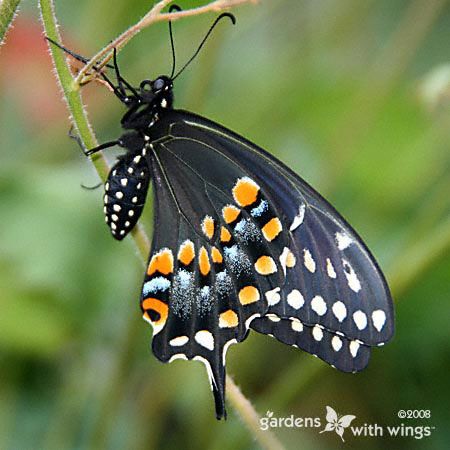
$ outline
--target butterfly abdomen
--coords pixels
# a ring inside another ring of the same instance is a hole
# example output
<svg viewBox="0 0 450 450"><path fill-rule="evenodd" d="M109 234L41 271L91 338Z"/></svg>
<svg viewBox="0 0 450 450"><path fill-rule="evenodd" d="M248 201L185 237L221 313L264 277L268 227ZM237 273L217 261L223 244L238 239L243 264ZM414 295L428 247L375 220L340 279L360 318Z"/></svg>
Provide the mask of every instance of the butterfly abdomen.
<svg viewBox="0 0 450 450"><path fill-rule="evenodd" d="M143 152L136 154L128 153L118 159L115 165L113 166L105 183L104 208L105 220L114 238L121 241L133 228L137 222L142 212L147 194L150 178L150 172L147 159L145 158L146 150L143 146Z"/></svg>

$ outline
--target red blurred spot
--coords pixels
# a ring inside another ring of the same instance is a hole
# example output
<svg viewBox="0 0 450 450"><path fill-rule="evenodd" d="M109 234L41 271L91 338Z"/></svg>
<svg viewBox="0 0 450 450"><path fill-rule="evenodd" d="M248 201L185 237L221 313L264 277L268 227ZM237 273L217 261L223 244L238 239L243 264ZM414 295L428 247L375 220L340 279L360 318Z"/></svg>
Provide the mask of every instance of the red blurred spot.
<svg viewBox="0 0 450 450"><path fill-rule="evenodd" d="M33 130L48 126L56 121L66 121L69 126L67 109L62 96L61 89L56 79L48 48L41 25L31 18L24 15L19 15L6 37L6 41L0 50L0 82L1 88L16 106L23 118L25 124ZM76 45L65 36L65 44L72 48L77 49Z"/></svg>

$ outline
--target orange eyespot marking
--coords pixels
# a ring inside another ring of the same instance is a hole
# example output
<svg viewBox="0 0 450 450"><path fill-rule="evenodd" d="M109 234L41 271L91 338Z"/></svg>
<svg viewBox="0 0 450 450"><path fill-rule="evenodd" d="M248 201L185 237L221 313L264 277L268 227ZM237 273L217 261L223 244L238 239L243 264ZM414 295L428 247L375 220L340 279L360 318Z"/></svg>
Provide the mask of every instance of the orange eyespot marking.
<svg viewBox="0 0 450 450"><path fill-rule="evenodd" d="M210 272L210 263L208 255L206 249L202 246L199 253L199 268L202 275L205 276Z"/></svg>
<svg viewBox="0 0 450 450"><path fill-rule="evenodd" d="M163 248L162 250L153 255L149 264L147 272L148 275L152 275L157 271L162 274L167 275L173 272L174 264L173 255L171 250L167 248Z"/></svg>
<svg viewBox="0 0 450 450"><path fill-rule="evenodd" d="M239 293L239 300L242 305L247 305L256 302L260 300L260 296L259 292L256 287L252 286L247 286L243 288L242 288Z"/></svg>
<svg viewBox="0 0 450 450"><path fill-rule="evenodd" d="M277 237L278 235L282 230L282 225L279 219L277 218L273 218L267 222L262 228L262 232L266 240L270 242L271 241Z"/></svg>
<svg viewBox="0 0 450 450"><path fill-rule="evenodd" d="M231 238L231 234L230 233L226 228L222 226L221 228L220 237L221 242L229 242Z"/></svg>
<svg viewBox="0 0 450 450"><path fill-rule="evenodd" d="M294 267L296 263L296 259L293 253L289 250L286 257L286 262L285 260L286 267L290 268Z"/></svg>
<svg viewBox="0 0 450 450"><path fill-rule="evenodd" d="M228 328L235 327L238 325L239 321L237 314L232 310L230 309L219 315L219 327L222 328Z"/></svg>
<svg viewBox="0 0 450 450"><path fill-rule="evenodd" d="M237 204L242 207L248 206L252 204L256 201L258 194L260 188L254 181L247 177L239 178L232 190L233 196Z"/></svg>
<svg viewBox="0 0 450 450"><path fill-rule="evenodd" d="M189 265L192 261L194 259L195 255L194 245L192 241L188 240L187 240L181 244L178 254L178 259L181 263L185 265Z"/></svg>
<svg viewBox="0 0 450 450"><path fill-rule="evenodd" d="M235 221L241 212L240 209L233 205L226 205L222 210L222 214L224 219L227 224L229 224Z"/></svg>
<svg viewBox="0 0 450 450"><path fill-rule="evenodd" d="M156 327L162 328L167 321L168 313L168 305L161 301L155 298L145 298L142 303L142 307L144 310L144 318L152 323Z"/></svg>
<svg viewBox="0 0 450 450"><path fill-rule="evenodd" d="M269 275L276 272L277 271L277 267L273 259L269 256L262 256L256 261L255 266L255 268L258 273L262 275Z"/></svg>
<svg viewBox="0 0 450 450"><path fill-rule="evenodd" d="M209 216L205 216L202 222L201 227L204 234L210 239L213 237L214 233L214 222L213 218Z"/></svg>
<svg viewBox="0 0 450 450"><path fill-rule="evenodd" d="M219 250L215 247L213 246L211 250L212 261L215 263L219 263L219 264L223 262L223 257Z"/></svg>

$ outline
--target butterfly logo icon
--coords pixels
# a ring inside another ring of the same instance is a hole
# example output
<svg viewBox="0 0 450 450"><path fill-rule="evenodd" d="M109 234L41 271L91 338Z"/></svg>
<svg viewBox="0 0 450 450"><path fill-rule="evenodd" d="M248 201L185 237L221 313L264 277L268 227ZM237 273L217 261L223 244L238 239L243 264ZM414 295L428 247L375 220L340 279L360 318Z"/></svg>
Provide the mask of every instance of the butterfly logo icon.
<svg viewBox="0 0 450 450"><path fill-rule="evenodd" d="M320 433L331 431L335 431L341 438L343 442L345 442L343 436L344 430L349 427L351 423L357 416L351 415L344 415L339 417L335 410L329 406L325 406L327 411L326 416L327 423L325 427Z"/></svg>

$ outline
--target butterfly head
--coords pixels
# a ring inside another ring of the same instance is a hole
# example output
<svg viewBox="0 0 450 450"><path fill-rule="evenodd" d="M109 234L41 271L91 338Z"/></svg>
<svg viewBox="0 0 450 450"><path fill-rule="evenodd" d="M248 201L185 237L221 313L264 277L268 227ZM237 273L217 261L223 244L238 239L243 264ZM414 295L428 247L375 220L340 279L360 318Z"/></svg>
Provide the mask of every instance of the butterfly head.
<svg viewBox="0 0 450 450"><path fill-rule="evenodd" d="M162 74L153 80L146 79L141 82L138 88L133 88L133 93L120 100L127 106L128 110L122 119L122 126L126 129L141 129L151 127L166 110L170 110L173 106L173 82L171 78Z"/></svg>
<svg viewBox="0 0 450 450"><path fill-rule="evenodd" d="M139 90L139 103L142 104L150 105L156 108L171 108L173 103L173 83L171 79L165 75L161 75L154 80L144 80L140 83Z"/></svg>

